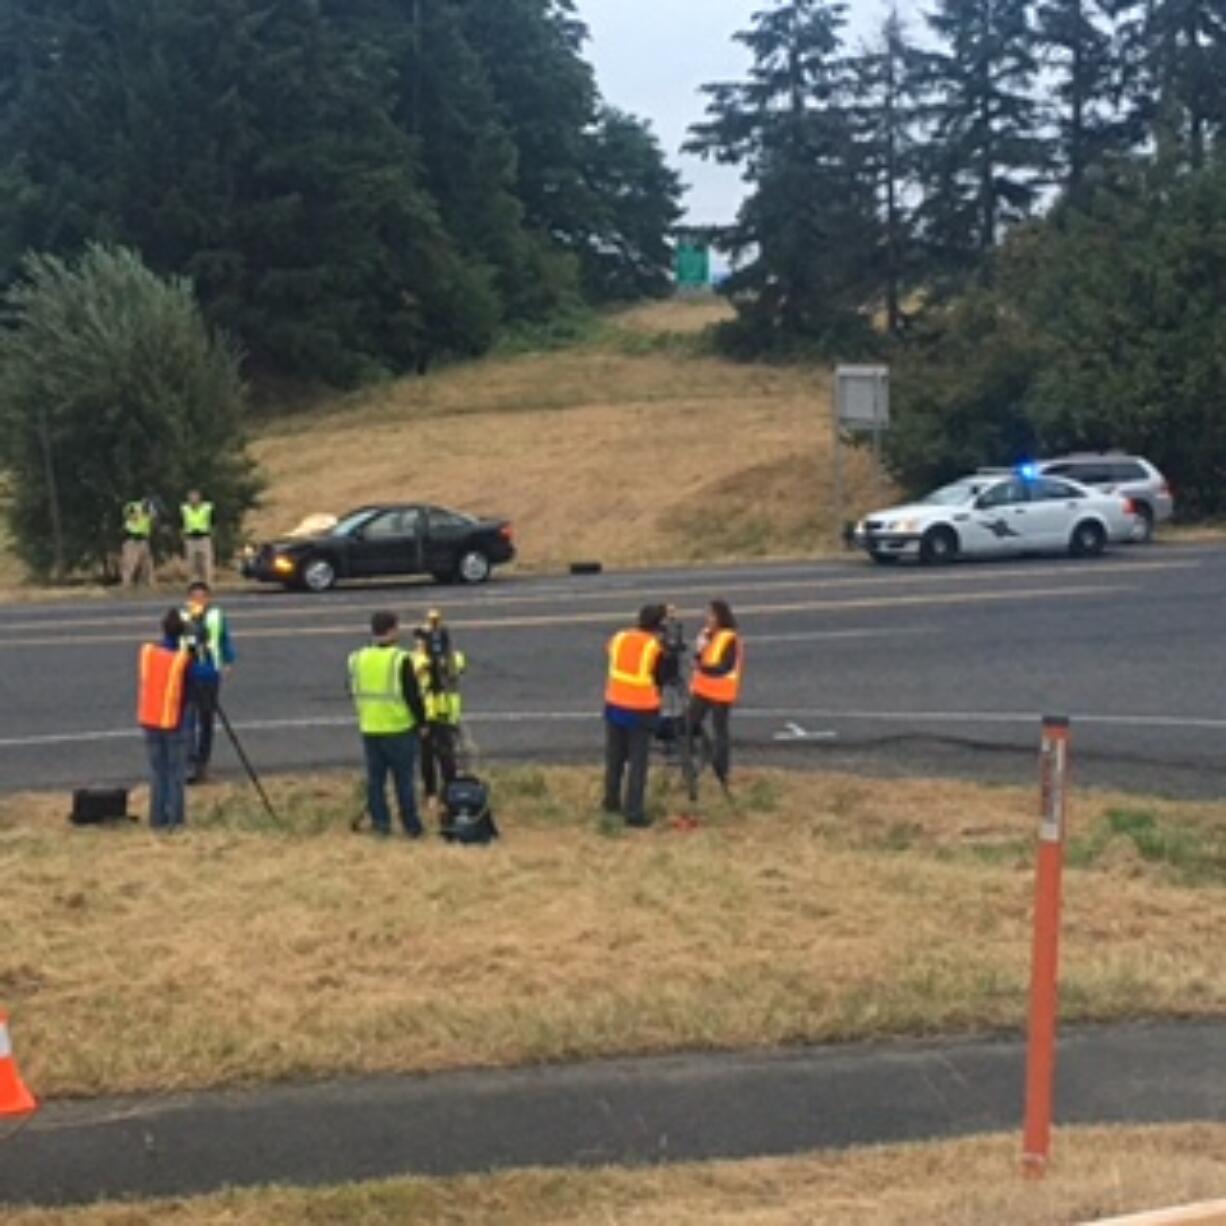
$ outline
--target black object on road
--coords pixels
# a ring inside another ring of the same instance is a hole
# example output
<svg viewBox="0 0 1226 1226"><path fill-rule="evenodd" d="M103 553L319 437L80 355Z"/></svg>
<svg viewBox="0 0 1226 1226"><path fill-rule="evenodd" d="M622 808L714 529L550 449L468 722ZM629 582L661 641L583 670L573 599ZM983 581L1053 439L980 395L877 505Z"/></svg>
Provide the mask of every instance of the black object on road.
<svg viewBox="0 0 1226 1226"><path fill-rule="evenodd" d="M274 809L256 772L243 748L219 699L215 703L215 710L232 745L262 801L265 808L275 824L282 825L281 820Z"/></svg>

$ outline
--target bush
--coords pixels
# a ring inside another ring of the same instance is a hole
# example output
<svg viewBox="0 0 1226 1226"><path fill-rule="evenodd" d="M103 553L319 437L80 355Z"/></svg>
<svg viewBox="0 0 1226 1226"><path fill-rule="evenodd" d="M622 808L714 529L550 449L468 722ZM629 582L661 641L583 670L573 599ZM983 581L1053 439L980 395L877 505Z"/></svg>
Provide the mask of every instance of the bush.
<svg viewBox="0 0 1226 1226"><path fill-rule="evenodd" d="M215 504L219 553L226 557L240 529L243 513L254 504L258 485L240 433L245 391L234 346L206 330L188 281L158 279L132 251L94 245L74 265L50 256L30 255L23 264L23 278L5 295L6 328L0 332L0 458L9 468L13 490L9 516L17 553L37 577L85 570L111 574L120 540L123 504L134 498L153 497L165 510L155 544L164 549L177 542L178 508L188 488L200 488Z"/></svg>

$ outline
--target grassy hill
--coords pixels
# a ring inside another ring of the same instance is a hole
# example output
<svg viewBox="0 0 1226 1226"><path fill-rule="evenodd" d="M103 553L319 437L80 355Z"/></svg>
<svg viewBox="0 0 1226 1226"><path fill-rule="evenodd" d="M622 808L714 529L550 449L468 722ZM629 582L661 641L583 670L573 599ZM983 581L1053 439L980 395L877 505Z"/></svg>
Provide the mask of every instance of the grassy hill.
<svg viewBox="0 0 1226 1226"><path fill-rule="evenodd" d="M717 300L665 302L612 316L588 340L559 352L501 356L360 393L297 418L284 418L257 437L253 449L270 483L263 506L250 525L257 536L284 530L312 511L338 512L368 500L423 499L511 517L525 564L541 568L588 556L613 564L815 553L833 546L838 535L831 495L830 382L827 370L741 366L707 354L700 333L727 310ZM870 458L856 453L847 458L849 503L861 509L874 498Z"/></svg>
<svg viewBox="0 0 1226 1226"><path fill-rule="evenodd" d="M829 371L825 370L739 365L711 355L702 332L728 312L715 298L650 304L605 318L584 340L558 351L504 354L398 381L257 421L251 446L268 482L263 505L249 520L248 534L256 538L283 533L311 512L339 513L370 500L428 500L512 518L524 568L543 569L591 557L611 565L821 553L836 546L838 529L832 496ZM880 500L868 454L847 453L848 515ZM20 569L0 535L0 593L22 596Z"/></svg>

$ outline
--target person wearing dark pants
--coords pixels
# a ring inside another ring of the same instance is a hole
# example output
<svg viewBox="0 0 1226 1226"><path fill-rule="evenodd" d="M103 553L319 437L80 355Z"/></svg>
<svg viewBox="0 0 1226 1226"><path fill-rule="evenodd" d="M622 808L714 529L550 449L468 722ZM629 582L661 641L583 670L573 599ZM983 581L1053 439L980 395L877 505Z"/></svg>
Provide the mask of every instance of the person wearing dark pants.
<svg viewBox="0 0 1226 1226"><path fill-rule="evenodd" d="M662 605L645 605L640 611L636 627L616 633L607 645L608 669L605 696L605 779L603 807L607 813L623 813L628 826L644 827L650 824L644 809L651 738L661 707L661 673L665 662L659 634L667 612Z"/></svg>
<svg viewBox="0 0 1226 1226"><path fill-rule="evenodd" d="M139 659L138 700L138 721L144 733L150 772L149 824L155 830L172 831L185 823L186 741L183 726L188 687L199 680L205 668L182 648L185 627L179 610L167 611L162 623L163 636L160 643L149 643L142 648Z"/></svg>
<svg viewBox="0 0 1226 1226"><path fill-rule="evenodd" d="M196 660L204 666L189 684L185 725L188 761L188 784L203 783L206 779L213 746L215 724L223 675L229 671L236 659L228 621L222 609L213 602L211 590L206 582L198 581L189 585L187 606L183 615L186 628L186 642Z"/></svg>
<svg viewBox="0 0 1226 1226"><path fill-rule="evenodd" d="M412 660L427 717L429 733L421 742L421 771L426 811L437 810L444 799L447 785L454 781L458 772L457 752L462 711L460 680L468 667L465 653L452 646L450 634L438 609L430 609L425 624L414 631L416 642Z"/></svg>
<svg viewBox="0 0 1226 1226"><path fill-rule="evenodd" d="M414 788L418 735L428 735L424 706L409 653L399 647L399 627L395 614L383 611L371 616L372 644L350 654L348 665L348 687L357 712L366 761L367 806L375 832L385 836L391 834L391 819L386 796L387 777L392 776L402 828L409 837L419 838L424 832L418 812Z"/></svg>
<svg viewBox="0 0 1226 1226"><path fill-rule="evenodd" d="M721 784L727 785L730 771L730 717L732 708L739 698L744 654L736 620L727 601L717 600L711 602L706 624L697 641L690 700L687 713L687 730L690 737L705 736L705 721L709 711L712 717L714 740L711 765Z"/></svg>

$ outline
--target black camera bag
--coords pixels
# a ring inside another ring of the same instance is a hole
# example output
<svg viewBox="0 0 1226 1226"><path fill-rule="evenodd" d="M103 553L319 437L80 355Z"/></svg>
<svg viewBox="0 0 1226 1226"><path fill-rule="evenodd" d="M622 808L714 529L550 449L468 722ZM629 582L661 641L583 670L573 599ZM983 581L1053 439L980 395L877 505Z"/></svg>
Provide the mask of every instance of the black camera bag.
<svg viewBox="0 0 1226 1226"><path fill-rule="evenodd" d="M458 776L444 787L442 799L443 804L442 835L447 842L466 844L487 844L500 835L490 808L489 788L475 776L466 774Z"/></svg>

